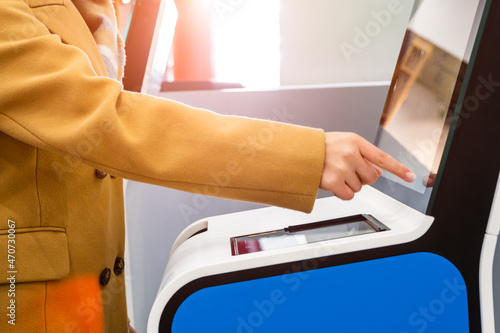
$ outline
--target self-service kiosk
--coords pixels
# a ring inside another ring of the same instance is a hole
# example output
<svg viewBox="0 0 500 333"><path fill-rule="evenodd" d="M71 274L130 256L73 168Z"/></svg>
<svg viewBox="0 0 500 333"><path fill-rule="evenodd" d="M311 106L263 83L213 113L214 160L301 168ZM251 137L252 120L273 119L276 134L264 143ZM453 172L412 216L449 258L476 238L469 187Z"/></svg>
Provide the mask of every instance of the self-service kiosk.
<svg viewBox="0 0 500 333"><path fill-rule="evenodd" d="M406 185L386 173L374 186L365 186L350 202L331 197L317 199L313 213L308 214L272 207L204 218L186 228L174 243L163 279L149 317L148 332L400 332L494 332L494 309L492 272L495 248L500 227L500 196L497 184L500 167L499 143L500 97L496 91L500 86L500 50L496 46L500 32L496 26L500 13L500 4L492 1L416 1L380 122L377 145L414 169L418 176L414 184ZM429 112L435 112L436 123L425 123Z"/></svg>

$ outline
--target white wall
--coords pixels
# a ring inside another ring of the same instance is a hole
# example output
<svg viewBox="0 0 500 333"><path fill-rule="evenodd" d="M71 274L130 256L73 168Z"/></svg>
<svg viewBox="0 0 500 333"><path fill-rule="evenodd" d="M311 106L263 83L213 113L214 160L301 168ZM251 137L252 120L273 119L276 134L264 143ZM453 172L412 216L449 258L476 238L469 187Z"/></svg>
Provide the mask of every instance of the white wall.
<svg viewBox="0 0 500 333"><path fill-rule="evenodd" d="M391 80L414 0L408 0L281 0L281 85L350 82L375 81Z"/></svg>

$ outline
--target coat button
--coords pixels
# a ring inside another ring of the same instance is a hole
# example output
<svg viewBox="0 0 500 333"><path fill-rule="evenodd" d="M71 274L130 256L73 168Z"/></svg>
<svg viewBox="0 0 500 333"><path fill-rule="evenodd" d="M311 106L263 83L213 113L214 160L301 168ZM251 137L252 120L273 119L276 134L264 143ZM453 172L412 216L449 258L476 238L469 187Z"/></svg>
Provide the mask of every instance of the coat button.
<svg viewBox="0 0 500 333"><path fill-rule="evenodd" d="M95 172L96 177L100 179L104 179L107 175L107 173L103 171L96 169Z"/></svg>
<svg viewBox="0 0 500 333"><path fill-rule="evenodd" d="M117 276L122 274L124 270L124 261L122 258L118 257L117 257L115 261L114 267L113 270L114 272Z"/></svg>
<svg viewBox="0 0 500 333"><path fill-rule="evenodd" d="M111 277L111 271L109 268L105 268L101 273L100 276L99 281L102 286L106 286L109 282Z"/></svg>

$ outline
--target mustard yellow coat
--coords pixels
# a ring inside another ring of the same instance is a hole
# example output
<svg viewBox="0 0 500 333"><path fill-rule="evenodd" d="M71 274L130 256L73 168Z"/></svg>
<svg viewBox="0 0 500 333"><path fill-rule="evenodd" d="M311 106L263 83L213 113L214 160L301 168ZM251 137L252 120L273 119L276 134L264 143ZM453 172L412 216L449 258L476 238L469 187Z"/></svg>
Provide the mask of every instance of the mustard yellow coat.
<svg viewBox="0 0 500 333"><path fill-rule="evenodd" d="M109 78L93 38L81 16L69 0L1 0L0 8L0 332L127 332L127 320L123 267L124 247L123 178L165 186L185 191L264 203L306 211L312 210L322 172L324 153L324 133L320 130L215 114L171 101L124 91L120 83Z"/></svg>

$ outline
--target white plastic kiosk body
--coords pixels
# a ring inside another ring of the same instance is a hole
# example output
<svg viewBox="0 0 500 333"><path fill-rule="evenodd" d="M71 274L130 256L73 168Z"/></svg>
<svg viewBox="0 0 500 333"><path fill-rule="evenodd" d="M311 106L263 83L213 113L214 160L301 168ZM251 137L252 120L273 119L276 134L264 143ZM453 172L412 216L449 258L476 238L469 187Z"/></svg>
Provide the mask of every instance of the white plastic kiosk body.
<svg viewBox="0 0 500 333"><path fill-rule="evenodd" d="M394 327L404 328L408 326L407 317L421 305L429 302L428 296L449 284L465 285L456 268L444 258L427 253L417 253L356 263L355 255L371 249L404 243L420 238L432 224L433 219L393 199L370 187L366 187L357 196L355 201L345 202L333 197L318 199L314 210L310 215L277 208L266 208L208 218L192 225L181 234L174 245L160 291L151 313L149 331L172 332L315 332L327 331L352 332L372 332L374 328L386 327L387 333ZM453 321L457 327L467 327L467 294L460 290L462 297L457 299L452 292L446 296L457 300L444 316L451 316L440 325L441 332L448 328L448 321ZM434 290L429 290L429 284L435 284ZM452 332L464 332L457 329Z"/></svg>
<svg viewBox="0 0 500 333"><path fill-rule="evenodd" d="M202 219L186 228L174 243L161 285L149 317L148 332L407 332L494 332L492 273L494 254L500 223L498 216L498 197L495 193L500 166L499 142L500 98L495 91L500 85L500 51L494 46L499 37L495 23L500 17L500 5L491 1L453 2L442 0L443 9L466 6L469 16L452 18L440 31L433 27L427 36L429 21L455 15L454 11L433 12L433 19L425 12L432 0L424 0L416 9L405 39L385 107L377 140L377 145L417 170L417 184L408 187L386 174L375 186L367 186L351 201L345 202L333 197L318 199L311 215L277 208L264 208ZM428 84L419 75L449 55L459 60L458 65L446 61L438 69L434 96L443 108L443 121L437 135L413 138L420 150L400 141L396 129L398 122L419 122L414 118L404 120L400 115L405 106L417 105L416 115L434 106L429 100L416 93L417 86ZM446 34L457 30L453 23L459 22L463 29L459 52L432 38L434 34ZM436 177L434 185L428 188L422 184L426 176ZM453 79L440 75L442 70L451 71ZM422 154L431 156L430 164L420 158Z"/></svg>

